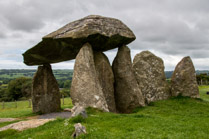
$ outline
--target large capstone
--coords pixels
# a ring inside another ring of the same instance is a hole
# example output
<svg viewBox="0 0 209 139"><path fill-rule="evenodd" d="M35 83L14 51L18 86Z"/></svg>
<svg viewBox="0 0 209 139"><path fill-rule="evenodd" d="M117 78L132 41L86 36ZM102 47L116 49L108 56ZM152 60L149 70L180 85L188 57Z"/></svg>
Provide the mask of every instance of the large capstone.
<svg viewBox="0 0 209 139"><path fill-rule="evenodd" d="M107 102L109 111L114 112L116 112L115 100L114 95L114 77L111 65L110 64L108 59L104 53L100 52L94 52L94 58L95 66L98 76L100 85L101 85L103 93L105 97L106 101Z"/></svg>
<svg viewBox="0 0 209 139"><path fill-rule="evenodd" d="M43 37L42 41L32 48L28 50L23 54L24 58L24 63L28 65L40 65L46 63L55 63L64 61L74 59L78 53L81 47L87 42L91 44L93 50L98 51L106 51L120 46L125 45L135 40L135 36L131 30L123 23L120 20L112 18L104 17L96 15L91 15L70 23L61 28L56 31L49 34Z"/></svg>
<svg viewBox="0 0 209 139"><path fill-rule="evenodd" d="M71 87L71 96L73 104L83 106L84 108L88 107L92 107L100 109L105 111L109 111L108 107L107 102L103 93L102 87L100 84L94 62L93 50L90 44L86 43L80 50L80 51L76 57L76 61L75 61L73 77Z"/></svg>
<svg viewBox="0 0 209 139"><path fill-rule="evenodd" d="M182 96L186 96L194 98L198 98L200 97L199 94L198 85L196 79L196 75L194 66L192 61L190 57L184 57L177 65L172 75L171 82L171 88L172 96L177 96L181 95Z"/></svg>
<svg viewBox="0 0 209 139"><path fill-rule="evenodd" d="M47 65L39 66L37 71L35 75L34 76L33 81L32 94L33 112L49 113L59 111L60 109L60 98L59 87L57 82L54 76L50 65L48 63Z"/></svg>
<svg viewBox="0 0 209 139"><path fill-rule="evenodd" d="M144 106L145 104L144 98L139 87L134 74L133 72L131 58L130 53L130 49L126 46L121 46L123 47L119 47L118 52L113 62L113 69L115 80L115 95L116 107L118 111L124 113L128 113L132 112L133 109L137 107Z"/></svg>
<svg viewBox="0 0 209 139"><path fill-rule="evenodd" d="M166 99L170 97L170 91L168 83L167 83L164 71L164 67L163 60L155 55L148 51L143 51L135 56L133 62L133 67L136 78L140 88L145 98L147 104L154 101Z"/></svg>

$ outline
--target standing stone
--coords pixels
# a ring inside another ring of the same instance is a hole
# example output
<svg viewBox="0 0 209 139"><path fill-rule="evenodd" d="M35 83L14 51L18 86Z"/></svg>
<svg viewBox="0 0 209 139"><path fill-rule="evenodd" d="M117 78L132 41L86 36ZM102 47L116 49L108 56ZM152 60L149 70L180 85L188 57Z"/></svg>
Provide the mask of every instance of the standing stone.
<svg viewBox="0 0 209 139"><path fill-rule="evenodd" d="M115 95L116 107L118 111L124 113L128 113L132 112L133 109L140 106L145 106L144 98L140 90L133 72L131 58L130 53L130 49L126 46L121 46L123 47L119 47L117 55L114 60L113 63L113 69L115 80Z"/></svg>
<svg viewBox="0 0 209 139"><path fill-rule="evenodd" d="M143 51L135 56L133 62L133 67L136 78L140 88L145 98L146 103L150 104L149 103L154 101L166 99L170 97L170 91L167 81L166 83L166 78L165 76L163 60L155 55L148 51Z"/></svg>
<svg viewBox="0 0 209 139"><path fill-rule="evenodd" d="M201 97L199 95L198 85L196 79L196 75L194 66L192 61L190 57L188 56L189 57L184 57L178 64L176 67L171 79L171 88L172 96L179 96L177 95L187 96L193 98L197 98Z"/></svg>
<svg viewBox="0 0 209 139"><path fill-rule="evenodd" d="M46 64L42 66L39 66L37 71L33 79L32 101L33 105L33 112L37 112L46 113L55 112L60 110L60 98L59 87L57 82L54 76L50 65L48 64Z"/></svg>
<svg viewBox="0 0 209 139"><path fill-rule="evenodd" d="M99 78L99 82L102 88L103 93L107 103L108 107L108 109L112 112L116 112L115 102L114 93L114 77L111 65L110 64L108 59L104 53L100 52L94 52L94 57L95 67Z"/></svg>
<svg viewBox="0 0 209 139"><path fill-rule="evenodd" d="M72 101L74 105L79 105L84 107L92 107L101 109L105 111L109 111L108 108L106 100L103 93L102 88L99 82L98 76L96 70L94 62L93 50L90 44L86 43L80 50L80 51L76 57L76 61L75 61L73 77L71 87L71 95Z"/></svg>

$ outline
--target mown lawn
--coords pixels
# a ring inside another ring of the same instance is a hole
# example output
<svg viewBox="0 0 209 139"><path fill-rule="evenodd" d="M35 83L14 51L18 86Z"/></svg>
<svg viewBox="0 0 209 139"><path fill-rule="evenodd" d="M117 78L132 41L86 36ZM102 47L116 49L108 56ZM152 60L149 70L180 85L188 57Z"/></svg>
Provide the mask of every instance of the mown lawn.
<svg viewBox="0 0 209 139"><path fill-rule="evenodd" d="M72 135L74 129L73 125L78 122L80 122L87 127L87 134L79 137L79 138L98 139L136 139L140 138L151 139L207 139L209 138L209 95L204 94L209 88L209 86L200 86L200 94L202 99L191 99L186 97L182 97L172 98L168 100L159 101L151 104L147 107L141 108L136 109L134 113L130 114L121 114L105 113L92 109L88 109L88 118L84 119L79 116L68 120L60 119L48 123L44 125L34 129L29 129L22 132L18 132L13 130L9 130L0 132L0 138L7 138L11 139L15 138L20 139L26 139L30 138L35 139L64 139L71 138L71 133Z"/></svg>

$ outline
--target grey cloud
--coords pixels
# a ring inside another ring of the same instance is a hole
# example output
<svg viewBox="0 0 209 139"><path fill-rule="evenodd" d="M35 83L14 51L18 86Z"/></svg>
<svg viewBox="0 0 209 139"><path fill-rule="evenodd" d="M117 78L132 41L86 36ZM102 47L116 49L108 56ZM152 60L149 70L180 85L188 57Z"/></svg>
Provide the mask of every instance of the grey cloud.
<svg viewBox="0 0 209 139"><path fill-rule="evenodd" d="M5 21L5 24L7 24L8 28L16 30L26 31L31 32L31 31L40 29L45 26L45 22L51 22L49 21L57 22L67 15L71 15L78 9L73 8L73 1L65 0L61 2L57 0L45 1L41 0L31 1L24 0L21 4L18 0L16 1L12 1L12 3L7 3L9 2L2 3L2 5L0 9L0 11Z"/></svg>
<svg viewBox="0 0 209 139"><path fill-rule="evenodd" d="M140 20L135 20L134 24L138 25L133 28L133 29L137 37L136 41L134 43L130 44L135 49L150 49L165 53L165 54L178 55L182 55L185 53L187 53L196 58L198 57L198 54L192 53L188 53L188 52L197 50L202 52L209 47L209 42L208 37L209 39L209 33L206 24L209 20L203 21L198 20L199 19L205 18L204 15L199 14L196 18L197 20L198 22L192 22L186 18L179 18L179 16L178 15L168 16L168 13L163 13L163 11L160 15L158 14L149 13L149 15L139 17ZM209 56L205 55L199 55L199 57L209 57ZM185 16L184 13L182 13L182 16Z"/></svg>
<svg viewBox="0 0 209 139"><path fill-rule="evenodd" d="M190 55L194 58L208 58L209 56L209 50L204 50L200 49L202 50L190 51Z"/></svg>
<svg viewBox="0 0 209 139"><path fill-rule="evenodd" d="M27 7L25 7L25 8L15 3L14 3L10 5L4 5L6 6L1 9L1 12L4 13L3 16L6 22L5 24L12 30L33 31L31 30L37 29L41 29L39 28L43 26L43 22L39 20L40 18L41 17L37 14L36 13L34 9Z"/></svg>
<svg viewBox="0 0 209 139"><path fill-rule="evenodd" d="M2 32L0 32L0 39L2 39L6 38L6 35Z"/></svg>
<svg viewBox="0 0 209 139"><path fill-rule="evenodd" d="M28 49L40 41L42 36L43 36L74 20L81 18L90 14L97 14L117 18L121 20L131 28L137 37L135 41L128 45L133 51L150 50L166 56L182 57L189 54L193 59L203 58L201 59L209 58L208 52L209 44L209 14L208 16L209 8L209 0L159 0L161 1L153 0L134 0L130 1L124 0L64 0L37 0L33 1L25 0L8 0L0 2L0 38L1 47L3 47L3 42L7 41L6 46L8 45L12 49ZM114 50L106 52L111 62L112 61L117 51ZM14 42L13 38L20 39Z"/></svg>

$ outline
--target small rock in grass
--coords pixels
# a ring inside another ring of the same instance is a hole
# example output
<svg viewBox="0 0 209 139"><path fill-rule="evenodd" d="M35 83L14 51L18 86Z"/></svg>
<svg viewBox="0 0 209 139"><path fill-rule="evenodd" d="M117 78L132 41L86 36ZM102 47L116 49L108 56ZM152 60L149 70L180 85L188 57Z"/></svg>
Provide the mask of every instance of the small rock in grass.
<svg viewBox="0 0 209 139"><path fill-rule="evenodd" d="M78 123L74 125L75 129L74 133L72 135L73 138L75 138L82 134L86 134L87 132L86 133L86 128L85 127L80 124L82 123Z"/></svg>

